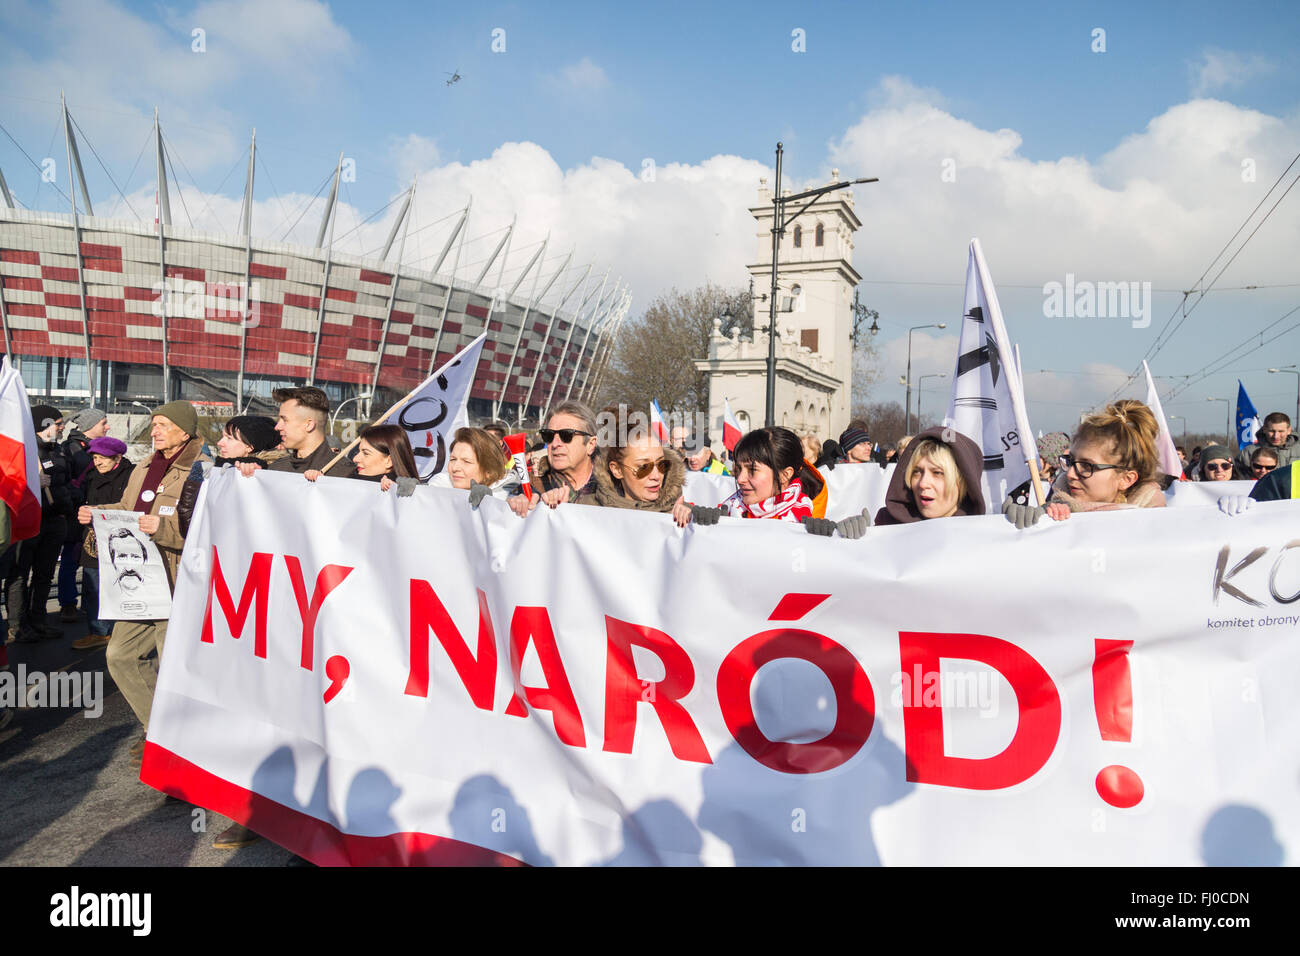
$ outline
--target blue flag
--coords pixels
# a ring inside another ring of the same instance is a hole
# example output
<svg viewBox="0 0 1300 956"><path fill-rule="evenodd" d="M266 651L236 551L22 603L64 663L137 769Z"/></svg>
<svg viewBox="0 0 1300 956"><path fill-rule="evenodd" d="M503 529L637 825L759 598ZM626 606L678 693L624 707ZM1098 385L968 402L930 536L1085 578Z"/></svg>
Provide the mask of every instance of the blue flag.
<svg viewBox="0 0 1300 956"><path fill-rule="evenodd" d="M1256 410L1245 391L1244 386L1239 379L1239 390L1236 409L1237 433L1239 448L1256 443L1256 431L1262 426Z"/></svg>

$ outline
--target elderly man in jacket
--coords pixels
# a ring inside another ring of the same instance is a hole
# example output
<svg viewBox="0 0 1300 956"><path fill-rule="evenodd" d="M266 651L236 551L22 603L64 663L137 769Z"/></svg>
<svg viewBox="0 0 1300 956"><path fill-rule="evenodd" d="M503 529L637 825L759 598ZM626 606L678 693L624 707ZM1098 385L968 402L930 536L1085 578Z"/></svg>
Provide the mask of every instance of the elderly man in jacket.
<svg viewBox="0 0 1300 956"><path fill-rule="evenodd" d="M155 453L135 466L120 502L95 506L97 510L124 510L140 512L139 530L152 538L165 564L170 588L175 589L176 574L185 542L175 507L187 477L196 461L210 462L198 433L197 413L187 401L174 401L153 411L151 434ZM106 654L109 672L146 731L168 622L164 621L119 621L115 624ZM92 508L83 505L77 517L83 525L92 522ZM132 747L132 755L137 761L143 750L143 739Z"/></svg>

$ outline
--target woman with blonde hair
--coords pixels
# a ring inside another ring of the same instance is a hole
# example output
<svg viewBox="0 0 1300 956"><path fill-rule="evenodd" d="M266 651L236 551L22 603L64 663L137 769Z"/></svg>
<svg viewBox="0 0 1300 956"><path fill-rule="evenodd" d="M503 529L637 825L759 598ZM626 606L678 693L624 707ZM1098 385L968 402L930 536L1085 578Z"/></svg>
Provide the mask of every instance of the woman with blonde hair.
<svg viewBox="0 0 1300 956"><path fill-rule="evenodd" d="M1159 482L1160 472L1157 446L1158 424L1152 411L1139 400L1126 399L1108 405L1101 411L1086 416L1071 440L1069 451L1059 459L1060 472L1052 485L1049 501L1042 509L1009 504L1003 506L1009 520L1022 528L1033 524L1042 513L1055 520L1066 520L1072 512L1084 512L1165 507L1166 501Z"/></svg>
<svg viewBox="0 0 1300 956"><path fill-rule="evenodd" d="M892 525L953 516L984 515L986 508L981 489L983 454L971 439L950 428L935 427L921 432L909 441L900 456L886 493L886 505L876 514L876 525Z"/></svg>

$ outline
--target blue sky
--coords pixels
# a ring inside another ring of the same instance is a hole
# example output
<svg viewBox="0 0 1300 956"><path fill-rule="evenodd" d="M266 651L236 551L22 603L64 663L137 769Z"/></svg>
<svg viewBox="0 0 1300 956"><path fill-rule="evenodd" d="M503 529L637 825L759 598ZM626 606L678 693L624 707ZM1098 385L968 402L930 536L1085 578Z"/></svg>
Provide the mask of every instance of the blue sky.
<svg viewBox="0 0 1300 956"><path fill-rule="evenodd" d="M1288 60L1300 38L1300 5L1195 3L1157 4L540 4L316 3L311 0L224 0L167 6L104 0L39 4L18 1L0 9L0 121L35 159L63 156L57 133L57 91L66 88L72 112L141 216L152 217L149 161L137 162L157 104L200 224L225 231L234 223L248 131L257 126L261 161L254 231L277 239L344 151L358 172L343 192L349 227L387 203L414 175L420 178L421 257L439 246L437 220L475 199L474 236L487 235L518 214L521 249L553 230L552 265L574 243L578 257L625 276L637 310L659 291L709 280L740 286L754 250L747 205L778 138L786 143L786 173L798 183L822 180L835 164L848 176L881 175L880 185L859 188L856 268L866 276L862 298L881 311L881 381L872 398L894 399L908 326L944 320L955 330L968 238L981 235L1011 330L1023 348L1034 427L1060 428L1113 389L1115 369L1132 369L1182 296L1156 291L1151 330L1100 320L1065 323L1044 318L1042 284L1066 278L1149 280L1157 290L1188 289L1300 147L1297 89ZM1157 374L1189 374L1300 302L1300 287L1211 294L1156 359ZM1265 367L1300 361L1300 334L1294 332L1171 400L1170 414L1186 414L1191 429L1216 427L1223 410L1206 396L1235 396L1238 373L1260 407L1294 408L1293 376L1267 374ZM1296 283L1297 186L1219 282L1224 286ZM6 138L0 135L0 165L20 203L60 211L66 206ZM951 370L953 337L914 334L914 375ZM82 147L96 206L130 214L87 147ZM958 182L939 186L937 163L957 156ZM356 232L363 246L387 230L383 217ZM637 180L647 158L662 172L656 185ZM315 231L311 206L292 239ZM1253 183L1239 176L1244 157L1258 164ZM806 53L791 50L795 28L806 31ZM206 51L191 51L194 28L205 30ZM505 53L490 49L497 28L505 30ZM1105 30L1105 52L1093 52L1096 28ZM932 379L927 408L943 401Z"/></svg>

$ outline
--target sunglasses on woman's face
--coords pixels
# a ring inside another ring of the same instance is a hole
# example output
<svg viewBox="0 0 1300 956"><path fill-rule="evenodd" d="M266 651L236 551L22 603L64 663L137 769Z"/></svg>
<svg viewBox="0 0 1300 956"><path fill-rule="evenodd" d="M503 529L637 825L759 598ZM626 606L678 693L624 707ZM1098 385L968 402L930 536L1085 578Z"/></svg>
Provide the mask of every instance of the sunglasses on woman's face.
<svg viewBox="0 0 1300 956"><path fill-rule="evenodd" d="M1230 471L1232 467L1230 463L1222 463L1212 462L1206 465L1206 470L1211 472L1226 471Z"/></svg>
<svg viewBox="0 0 1300 956"><path fill-rule="evenodd" d="M592 437L590 433L581 430L569 429L561 429L557 430L549 429L540 429L539 434L544 443L548 445L552 443L557 434L565 444L572 442L576 435L581 435L587 437Z"/></svg>
<svg viewBox="0 0 1300 956"><path fill-rule="evenodd" d="M669 469L669 462L665 459L659 459L658 461L652 462L647 462L634 468L627 469L631 475L638 480L644 479L653 470L657 469L660 475L665 475Z"/></svg>

